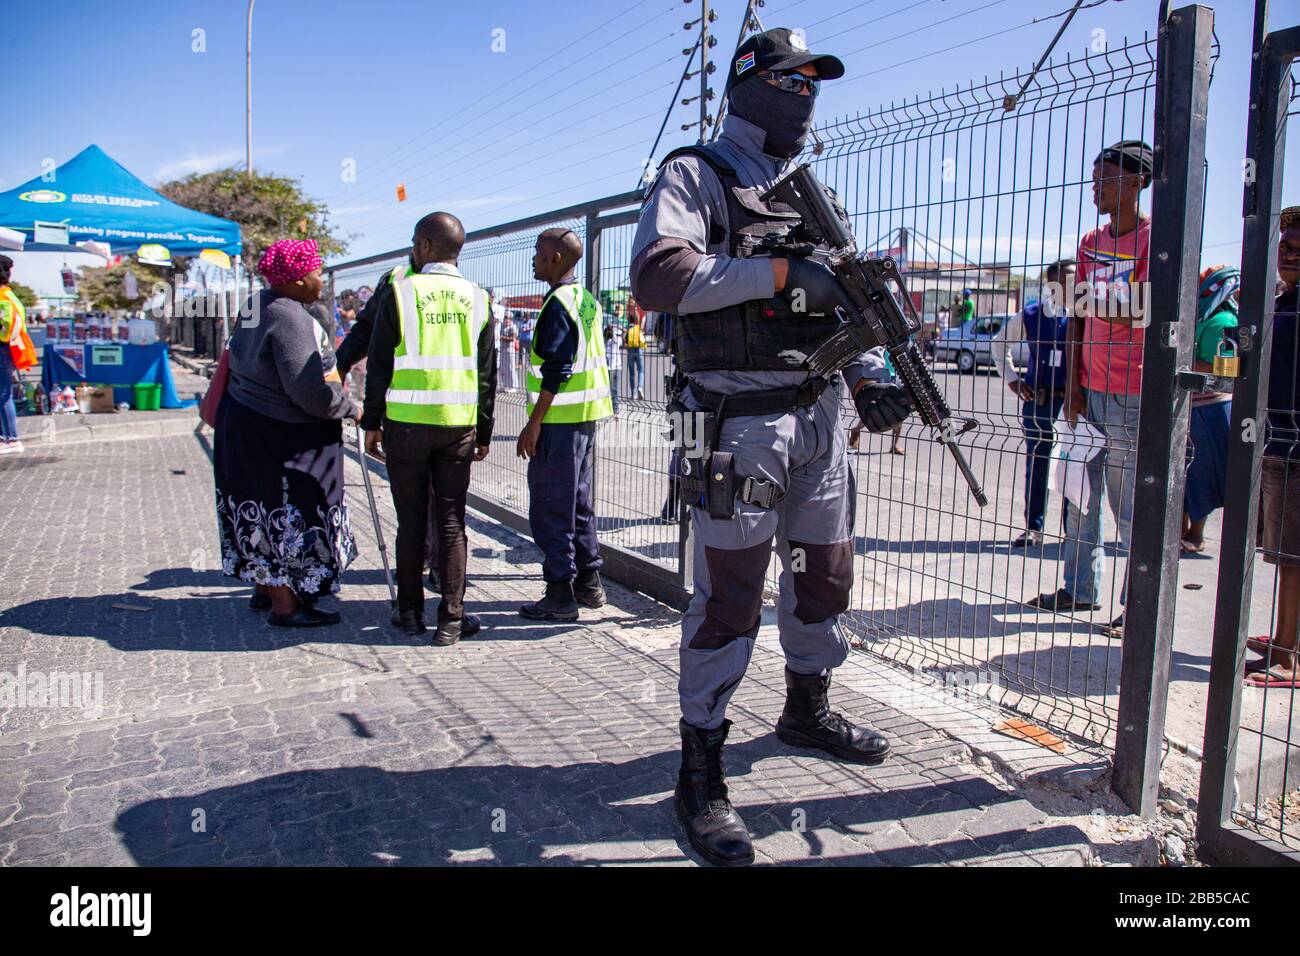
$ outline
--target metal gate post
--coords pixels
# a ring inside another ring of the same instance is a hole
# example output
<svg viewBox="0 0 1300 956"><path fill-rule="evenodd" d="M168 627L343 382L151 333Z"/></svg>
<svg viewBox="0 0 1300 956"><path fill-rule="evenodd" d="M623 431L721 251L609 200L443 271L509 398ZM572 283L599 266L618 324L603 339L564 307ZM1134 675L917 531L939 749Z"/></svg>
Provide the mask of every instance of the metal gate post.
<svg viewBox="0 0 1300 956"><path fill-rule="evenodd" d="M589 212L586 217L585 240L586 280L586 286L593 296L599 299L600 285L600 236L602 229L598 216L595 212Z"/></svg>
<svg viewBox="0 0 1300 956"><path fill-rule="evenodd" d="M1213 10L1195 5L1174 10L1160 28L1155 103L1155 164L1145 336L1131 540L1112 789L1136 812L1149 817L1156 810L1170 671L1179 555L1189 397L1178 381L1178 370L1190 368L1198 277L1204 191L1205 127L1211 64Z"/></svg>
<svg viewBox="0 0 1300 956"><path fill-rule="evenodd" d="M585 218L585 247L584 256L586 264L586 288L599 304L600 281L601 229L597 212L593 210L588 212ZM599 422L593 441L591 487L593 502L597 499L599 472ZM603 335L603 325L597 334ZM611 381L611 386L616 388L616 383Z"/></svg>
<svg viewBox="0 0 1300 956"><path fill-rule="evenodd" d="M1225 498L1202 768L1197 819L1198 855L1208 862L1224 865L1297 863L1300 854L1230 822L1235 777L1246 631L1249 621L1258 516L1259 490L1272 340L1272 316L1287 115L1290 98L1290 51L1300 50L1300 26L1267 35L1267 0L1257 0L1246 154L1254 169L1244 185L1242 269L1239 327L1250 331L1251 347L1243 356L1242 376L1235 381L1226 470Z"/></svg>

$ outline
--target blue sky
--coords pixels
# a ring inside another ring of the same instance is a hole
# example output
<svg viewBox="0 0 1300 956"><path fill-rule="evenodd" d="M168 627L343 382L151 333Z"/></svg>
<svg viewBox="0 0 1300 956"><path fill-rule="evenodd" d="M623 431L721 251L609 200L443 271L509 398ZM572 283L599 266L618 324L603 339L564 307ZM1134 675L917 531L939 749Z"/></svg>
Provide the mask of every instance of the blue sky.
<svg viewBox="0 0 1300 956"><path fill-rule="evenodd" d="M329 202L335 223L352 237L350 256L402 246L415 215L433 208L452 208L472 229L633 187L684 64L685 21L698 16L699 4L679 0L449 3L441 2L259 0L254 12L254 167L300 178L308 192ZM149 182L244 161L244 3L239 0L137 0L126 2L20 2L6 4L13 25L0 39L10 78L9 147L0 154L0 188L7 189L39 173L45 157L62 162L93 141ZM770 0L761 11L764 24L803 27L813 48L841 54L849 71L845 81L825 85L818 121L1031 64L1061 21L1030 22L1070 6L1066 0ZM1212 90L1209 126L1211 176L1205 241L1210 258L1232 261L1238 253L1252 6L1247 0L1221 0L1213 5L1222 53ZM1077 15L1057 50L1084 51L1102 29L1111 43L1154 29L1158 0L1113 0ZM716 0L719 61L734 43L743 1ZM695 105L676 108L657 154L694 139L678 127L696 117ZM19 264L34 285L52 291L58 263L28 255ZM1273 0L1274 28L1300 23L1300 0ZM398 204L393 193L404 182L410 201ZM354 163L355 183L343 180Z"/></svg>

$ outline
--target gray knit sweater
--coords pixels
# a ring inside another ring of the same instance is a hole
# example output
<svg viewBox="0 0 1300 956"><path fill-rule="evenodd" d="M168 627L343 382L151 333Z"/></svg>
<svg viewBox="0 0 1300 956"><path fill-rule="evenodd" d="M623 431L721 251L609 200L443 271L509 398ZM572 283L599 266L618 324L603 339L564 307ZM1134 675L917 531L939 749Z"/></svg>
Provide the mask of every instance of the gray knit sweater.
<svg viewBox="0 0 1300 956"><path fill-rule="evenodd" d="M231 337L228 390L232 398L257 412L279 421L301 423L352 417L356 405L344 392L341 383L325 382L324 375L336 365L333 350L327 346L322 350L319 339L319 325L302 304L266 289L259 294L260 300L248 319L241 319Z"/></svg>

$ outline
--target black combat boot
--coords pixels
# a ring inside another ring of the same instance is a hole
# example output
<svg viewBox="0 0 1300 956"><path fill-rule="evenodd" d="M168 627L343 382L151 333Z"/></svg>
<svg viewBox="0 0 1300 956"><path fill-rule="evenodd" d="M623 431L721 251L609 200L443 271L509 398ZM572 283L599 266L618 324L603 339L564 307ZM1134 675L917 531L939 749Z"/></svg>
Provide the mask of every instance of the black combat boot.
<svg viewBox="0 0 1300 956"><path fill-rule="evenodd" d="M521 606L519 612L520 616L530 619L552 621L577 621L579 616L579 609L574 595L573 584L569 581L547 582L545 596L539 601Z"/></svg>
<svg viewBox="0 0 1300 956"><path fill-rule="evenodd" d="M722 759L722 748L731 725L731 721L724 721L721 727L713 730L698 729L681 720L682 761L675 793L675 808L693 848L710 863L720 866L745 866L754 862L753 848L746 826L729 801Z"/></svg>
<svg viewBox="0 0 1300 956"><path fill-rule="evenodd" d="M573 586L574 597L577 603L583 607L595 609L604 606L609 602L598 571L593 571L579 572Z"/></svg>
<svg viewBox="0 0 1300 956"><path fill-rule="evenodd" d="M857 727L840 714L830 710L828 700L830 675L802 675L794 673L787 667L785 671L787 698L783 712L776 725L776 733L779 739L791 746L818 748L844 760L872 764L881 763L890 752L890 744L884 736L871 729Z"/></svg>

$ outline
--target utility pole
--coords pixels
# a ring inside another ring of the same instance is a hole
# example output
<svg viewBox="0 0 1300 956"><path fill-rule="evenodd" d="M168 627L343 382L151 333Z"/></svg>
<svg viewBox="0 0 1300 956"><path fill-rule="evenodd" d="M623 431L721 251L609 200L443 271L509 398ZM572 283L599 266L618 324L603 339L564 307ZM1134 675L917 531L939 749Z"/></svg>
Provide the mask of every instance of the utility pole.
<svg viewBox="0 0 1300 956"><path fill-rule="evenodd" d="M252 46L251 35L253 11L255 0L249 0L247 11L246 46L246 174L250 179L253 175L253 168L251 160L251 126L252 104Z"/></svg>
<svg viewBox="0 0 1300 956"><path fill-rule="evenodd" d="M758 16L757 9L765 5L765 0L748 0L736 44L737 50L744 41L748 32L752 31L761 32L764 28ZM712 132L708 138L715 141L719 135L722 118L727 106L727 97L724 93L716 116L713 120Z"/></svg>
<svg viewBox="0 0 1300 956"><path fill-rule="evenodd" d="M711 12L709 8L709 0L701 0L702 15L700 19L701 27L701 49L702 55L700 77L700 101L699 134L698 143L703 144L706 140L709 121L708 110L708 101L712 96L712 91L708 88L709 42L709 21Z"/></svg>
<svg viewBox="0 0 1300 956"><path fill-rule="evenodd" d="M716 71L716 65L708 61L708 50L717 45L717 39L710 33L709 24L717 20L717 13L709 9L709 0L701 0L701 17L683 24L688 31L698 23L700 30L700 38L697 44L701 54L701 65L698 74L700 78L700 91L698 96L681 99L681 105L689 105L693 100L699 99L699 120L695 123L682 124L681 130L685 131L698 125L699 129L697 144L704 144L708 137L708 128L712 120L708 112L708 102L715 96L708 84L709 75ZM683 50L683 55L690 56L694 51L695 47ZM687 78L696 75L688 71L683 78ZM688 4L693 0L683 0Z"/></svg>

